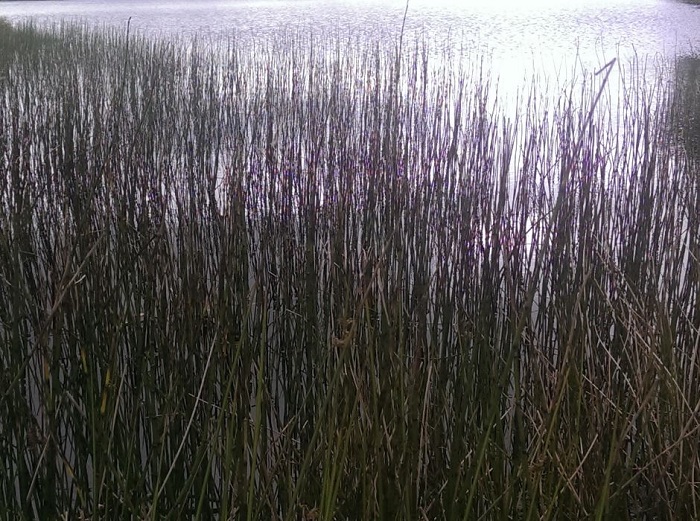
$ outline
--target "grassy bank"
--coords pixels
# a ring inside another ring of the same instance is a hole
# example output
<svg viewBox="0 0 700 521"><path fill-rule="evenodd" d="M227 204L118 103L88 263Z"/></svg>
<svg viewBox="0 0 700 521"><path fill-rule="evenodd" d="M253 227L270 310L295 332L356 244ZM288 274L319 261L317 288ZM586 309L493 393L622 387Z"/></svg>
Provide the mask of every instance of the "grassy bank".
<svg viewBox="0 0 700 521"><path fill-rule="evenodd" d="M468 62L460 68L431 67L423 47L409 45L399 71L394 51L366 45L289 38L257 48L231 44L222 60L201 49L60 27L47 36L29 28L0 30L0 461L0 508L5 518L75 518L370 519L675 519L700 517L698 430L700 426L700 174L678 139L679 101L672 84L632 76L618 91L603 82L607 69L555 100L540 97L535 83L513 114L500 112L488 74Z"/></svg>

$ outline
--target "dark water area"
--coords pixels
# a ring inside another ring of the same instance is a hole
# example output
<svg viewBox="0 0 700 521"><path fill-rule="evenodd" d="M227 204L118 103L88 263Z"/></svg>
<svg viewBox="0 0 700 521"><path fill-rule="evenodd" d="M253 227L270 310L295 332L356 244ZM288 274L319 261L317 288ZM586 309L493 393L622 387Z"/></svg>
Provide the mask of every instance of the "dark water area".
<svg viewBox="0 0 700 521"><path fill-rule="evenodd" d="M681 114L681 139L688 154L696 161L700 161L700 59L696 56L685 56L679 58L677 62L676 75Z"/></svg>

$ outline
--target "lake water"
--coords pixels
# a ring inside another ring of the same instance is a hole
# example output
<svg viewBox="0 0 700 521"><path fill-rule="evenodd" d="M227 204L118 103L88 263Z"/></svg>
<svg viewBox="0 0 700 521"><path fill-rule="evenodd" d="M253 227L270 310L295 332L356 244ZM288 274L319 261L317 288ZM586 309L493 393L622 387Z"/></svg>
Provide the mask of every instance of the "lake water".
<svg viewBox="0 0 700 521"><path fill-rule="evenodd" d="M700 48L700 7L672 0L410 0L406 24L407 39L427 38L437 50L442 46L462 47L471 55L485 56L493 62L492 71L503 79L516 79L534 71L545 71L550 77L577 65L593 69L616 57L626 60L633 56L653 61L663 56L687 55ZM0 15L14 21L30 18L44 23L65 20L81 21L91 25L114 25L125 28L130 18L132 30L168 37L175 34L185 37L195 35L204 40L221 40L235 34L238 39L271 39L281 32L298 31L308 34L341 36L350 40L397 41L400 33L406 3L401 0L211 0L191 2L170 2L150 0L62 0L58 1L0 1Z"/></svg>

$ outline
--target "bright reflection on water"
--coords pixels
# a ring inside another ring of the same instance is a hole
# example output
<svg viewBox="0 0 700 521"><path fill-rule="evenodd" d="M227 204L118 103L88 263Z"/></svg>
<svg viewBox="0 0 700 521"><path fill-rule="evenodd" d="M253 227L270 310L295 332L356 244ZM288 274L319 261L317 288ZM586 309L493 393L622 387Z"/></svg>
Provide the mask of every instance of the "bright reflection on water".
<svg viewBox="0 0 700 521"><path fill-rule="evenodd" d="M700 46L700 8L668 0L411 0L406 25L408 38L422 35L437 43L460 42L471 52L492 55L496 61L511 64L521 61L541 62L546 68L560 66L578 57L592 67L606 62L619 53L623 58L636 52L639 56L682 54ZM235 32L239 37L267 38L283 29L374 40L396 39L400 33L405 5L404 0L244 0L181 2L128 0L106 1L88 0L35 1L0 2L0 15L15 20L28 17L52 22L61 19L84 20L92 24L112 24L124 26L130 17L134 28L152 34L198 35L206 39L222 39Z"/></svg>
<svg viewBox="0 0 700 521"><path fill-rule="evenodd" d="M671 0L410 0L405 29L404 45L409 48L417 41L429 41L434 66L440 67L445 51L467 57L471 68L477 67L483 57L487 73L498 80L498 98L504 105L534 81L540 93L559 90L616 58L619 66L626 67L633 57L649 71L673 63L665 58L689 54L700 47L700 11L698 7ZM31 18L41 23L53 23L63 20L80 21L90 25L110 25L125 28L131 19L131 30L165 38L197 36L200 42L221 42L235 35L237 41L280 42L280 32L335 39L346 45L359 45L363 42L380 42L393 48L399 40L406 4L404 0L217 0L169 2L156 0L124 0L108 1L86 0L0 2L0 15L15 21ZM612 84L617 84L621 70L617 67L610 78Z"/></svg>

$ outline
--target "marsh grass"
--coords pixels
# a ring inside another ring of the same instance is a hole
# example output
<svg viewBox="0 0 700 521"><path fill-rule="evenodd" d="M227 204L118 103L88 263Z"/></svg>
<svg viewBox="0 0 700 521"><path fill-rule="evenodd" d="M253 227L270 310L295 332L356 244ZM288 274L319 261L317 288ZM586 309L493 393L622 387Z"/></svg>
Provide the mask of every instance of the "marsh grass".
<svg viewBox="0 0 700 521"><path fill-rule="evenodd" d="M513 113L500 111L489 77L476 66L433 66L426 46L405 41L403 60L381 47L295 37L256 48L236 44L215 51L66 26L47 31L1 26L0 36L0 376L0 507L5 518L438 519L698 519L700 294L700 175L676 137L680 98L666 80L630 82L613 105L604 70L558 98L539 97L535 83Z"/></svg>

